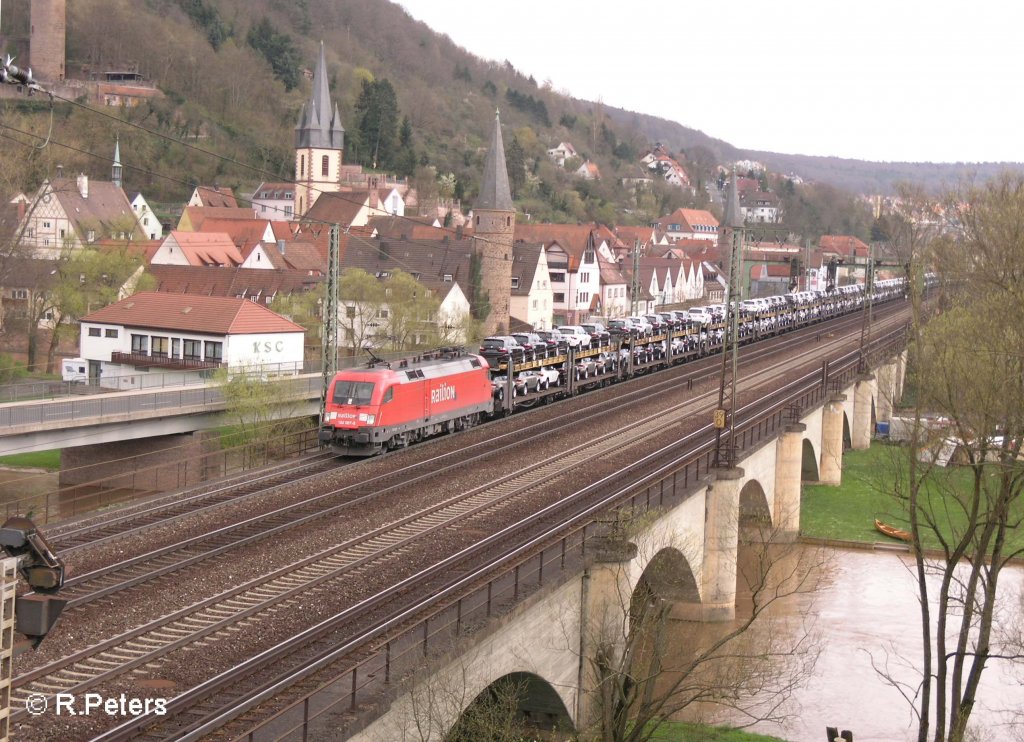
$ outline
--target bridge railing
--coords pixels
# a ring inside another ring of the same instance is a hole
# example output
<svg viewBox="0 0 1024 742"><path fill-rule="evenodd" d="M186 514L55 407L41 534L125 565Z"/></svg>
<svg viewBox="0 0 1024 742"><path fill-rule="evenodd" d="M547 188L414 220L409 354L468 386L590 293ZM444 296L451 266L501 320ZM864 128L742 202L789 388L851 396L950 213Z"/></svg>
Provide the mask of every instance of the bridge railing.
<svg viewBox="0 0 1024 742"><path fill-rule="evenodd" d="M600 516L624 511L633 516L674 507L707 486L714 453L713 428L710 423L692 434L565 499L534 514L512 528L527 529L550 521L553 511L566 507L565 502L583 500L587 503L556 525L549 526L421 600L255 694L185 739L195 739L292 685L314 683L319 672L348 657L360 658L245 734L233 739L254 742L306 740L320 722L335 729L354 717L361 708L425 670L428 659L456 648L458 642L491 618L509 612L524 596L577 575L600 543L607 543L612 524ZM859 365L860 353L855 351L823 369L791 382L768 397L738 410L735 431L741 452L766 444L788 421L794 402L805 411L827 400L835 380L852 381ZM871 349L876 356L888 355L904 343L902 331L873 341Z"/></svg>

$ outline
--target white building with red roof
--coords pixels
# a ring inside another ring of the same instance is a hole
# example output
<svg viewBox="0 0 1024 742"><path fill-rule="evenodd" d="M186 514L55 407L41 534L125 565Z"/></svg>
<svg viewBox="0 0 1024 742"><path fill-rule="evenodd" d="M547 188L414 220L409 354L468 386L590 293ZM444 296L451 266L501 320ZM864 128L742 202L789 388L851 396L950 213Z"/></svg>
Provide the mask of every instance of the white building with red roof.
<svg viewBox="0 0 1024 742"><path fill-rule="evenodd" d="M150 262L159 265L183 265L225 267L238 266L245 260L227 232L191 232L173 229L154 254Z"/></svg>
<svg viewBox="0 0 1024 742"><path fill-rule="evenodd" d="M89 377L104 387L116 389L138 389L158 383L182 383L207 376L217 368L252 370L267 374L298 373L303 367L305 328L253 301L236 297L180 295L155 292L142 292L82 317L79 355L87 362Z"/></svg>

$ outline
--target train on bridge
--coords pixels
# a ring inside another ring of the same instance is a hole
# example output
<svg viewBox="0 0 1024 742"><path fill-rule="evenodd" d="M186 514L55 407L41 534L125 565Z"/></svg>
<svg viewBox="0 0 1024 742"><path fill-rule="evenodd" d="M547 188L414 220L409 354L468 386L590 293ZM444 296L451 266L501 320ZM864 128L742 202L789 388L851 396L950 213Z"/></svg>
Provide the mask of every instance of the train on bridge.
<svg viewBox="0 0 1024 742"><path fill-rule="evenodd" d="M328 387L326 404L318 435L320 443L346 456L368 456L399 448L438 435L467 429L490 419L677 364L720 353L727 336L725 305L713 305L684 311L662 312L650 323L594 333L588 345L570 343L556 338L527 348L500 348L500 343L488 344L476 355L459 348L447 348L406 360L387 362L376 359L367 366L338 372ZM738 342L745 344L861 310L868 298L863 284L851 284L830 292L806 291L740 302L737 315ZM906 279L876 280L870 299L876 304L906 297Z"/></svg>

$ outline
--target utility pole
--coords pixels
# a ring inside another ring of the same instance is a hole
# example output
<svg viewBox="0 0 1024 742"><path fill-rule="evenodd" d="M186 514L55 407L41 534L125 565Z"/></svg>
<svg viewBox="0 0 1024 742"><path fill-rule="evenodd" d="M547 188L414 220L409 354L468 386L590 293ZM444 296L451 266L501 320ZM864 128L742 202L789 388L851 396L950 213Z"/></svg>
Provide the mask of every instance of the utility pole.
<svg viewBox="0 0 1024 742"><path fill-rule="evenodd" d="M743 222L739 207L735 169L734 167L727 197L723 222L729 234L730 252L728 286L725 298L725 323L726 333L723 340L718 406L714 413L713 423L716 429L713 466L717 468L730 468L733 462L735 410L736 410L739 341L738 334L739 302L742 297L742 280ZM731 354L731 373L729 377L729 408L725 407L727 370ZM728 444L723 446L722 435L727 426L729 431Z"/></svg>
<svg viewBox="0 0 1024 742"><path fill-rule="evenodd" d="M638 237L635 241L632 256L631 295L631 309L630 314L635 317L638 313L640 285L640 277L639 273L640 259L640 243Z"/></svg>
<svg viewBox="0 0 1024 742"><path fill-rule="evenodd" d="M870 340L870 327L872 319L872 306L874 279L874 245L869 243L869 248L865 275L864 290L865 294L863 318L861 332L858 365L858 372L867 373L866 348Z"/></svg>
<svg viewBox="0 0 1024 742"><path fill-rule="evenodd" d="M337 370L338 356L339 274L340 270L340 225L332 224L329 230L328 255L328 267L322 329L322 389L320 415L322 420L326 410L328 388Z"/></svg>

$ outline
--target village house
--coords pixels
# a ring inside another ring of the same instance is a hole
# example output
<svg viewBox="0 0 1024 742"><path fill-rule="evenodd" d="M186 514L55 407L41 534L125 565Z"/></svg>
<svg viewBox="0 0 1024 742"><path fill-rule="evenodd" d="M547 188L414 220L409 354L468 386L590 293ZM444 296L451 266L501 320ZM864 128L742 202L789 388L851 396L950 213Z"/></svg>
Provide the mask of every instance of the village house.
<svg viewBox="0 0 1024 742"><path fill-rule="evenodd" d="M719 222L709 211L703 210L679 208L669 216L663 217L652 225L664 233L669 242L688 239L698 239L718 243Z"/></svg>
<svg viewBox="0 0 1024 742"><path fill-rule="evenodd" d="M514 236L515 243L540 244L545 248L552 292L553 325L576 324L593 316L601 316L603 312L601 285L601 271L598 259L598 251L603 249L607 260L614 262L614 257L604 240L596 233L596 225L522 224L516 222Z"/></svg>
<svg viewBox="0 0 1024 742"><path fill-rule="evenodd" d="M303 369L304 328L249 299L188 295L184 296L155 292L141 292L82 317L80 331L80 355L85 360L90 381L106 388L119 389L145 388L151 383L181 383L200 374L223 368L266 374L297 373Z"/></svg>
<svg viewBox="0 0 1024 742"><path fill-rule="evenodd" d="M191 195L186 206L201 207L234 208L239 208L239 204L231 188L215 186L197 186Z"/></svg>
<svg viewBox="0 0 1024 742"><path fill-rule="evenodd" d="M140 226L133 208L121 187L109 181L91 181L87 175L81 174L74 179L60 177L44 181L26 209L20 227L21 243L37 257L56 259L66 250L78 249L104 239L116 239L128 241L143 237L144 231Z"/></svg>
<svg viewBox="0 0 1024 742"><path fill-rule="evenodd" d="M548 156L560 167L564 167L567 160L578 156L572 144L567 142L560 142L556 147L547 150Z"/></svg>
<svg viewBox="0 0 1024 742"><path fill-rule="evenodd" d="M259 217L274 220L292 220L294 213L295 184L286 182L262 182L250 196L250 204Z"/></svg>
<svg viewBox="0 0 1024 742"><path fill-rule="evenodd" d="M519 321L526 327L536 330L546 330L552 328L553 310L553 293L545 249L542 244L515 243L513 247L512 283L510 305L510 315L513 322Z"/></svg>

